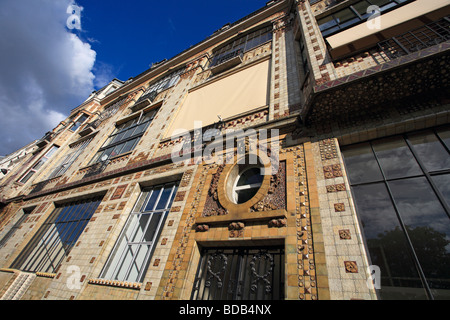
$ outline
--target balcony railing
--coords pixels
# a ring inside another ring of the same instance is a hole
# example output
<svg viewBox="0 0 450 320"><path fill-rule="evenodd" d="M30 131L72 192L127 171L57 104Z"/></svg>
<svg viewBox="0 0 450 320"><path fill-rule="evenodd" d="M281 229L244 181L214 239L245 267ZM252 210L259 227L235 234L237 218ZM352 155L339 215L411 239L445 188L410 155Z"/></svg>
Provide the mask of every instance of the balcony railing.
<svg viewBox="0 0 450 320"><path fill-rule="evenodd" d="M222 55L212 57L210 67L211 73L216 74L223 71L238 65L242 62L243 58L243 49L241 48Z"/></svg>
<svg viewBox="0 0 450 320"><path fill-rule="evenodd" d="M450 17L444 17L443 19L409 31L400 35L391 38L378 43L377 45L379 50L385 53L389 58L394 59L438 44L450 40Z"/></svg>

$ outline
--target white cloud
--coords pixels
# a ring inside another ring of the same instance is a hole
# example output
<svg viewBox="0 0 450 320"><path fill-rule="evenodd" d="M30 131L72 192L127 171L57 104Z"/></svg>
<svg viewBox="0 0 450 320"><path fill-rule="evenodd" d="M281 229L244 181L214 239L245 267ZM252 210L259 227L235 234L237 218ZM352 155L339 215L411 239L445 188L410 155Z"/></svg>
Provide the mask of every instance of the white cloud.
<svg viewBox="0 0 450 320"><path fill-rule="evenodd" d="M52 129L67 116L71 109L81 103L94 89L95 76L93 70L96 57L96 53L89 44L84 42L75 34L66 28L66 21L69 16L66 12L68 6L73 0L0 0L0 84L0 136L2 140L0 147L0 155L8 154L36 139L40 138L48 131Z"/></svg>

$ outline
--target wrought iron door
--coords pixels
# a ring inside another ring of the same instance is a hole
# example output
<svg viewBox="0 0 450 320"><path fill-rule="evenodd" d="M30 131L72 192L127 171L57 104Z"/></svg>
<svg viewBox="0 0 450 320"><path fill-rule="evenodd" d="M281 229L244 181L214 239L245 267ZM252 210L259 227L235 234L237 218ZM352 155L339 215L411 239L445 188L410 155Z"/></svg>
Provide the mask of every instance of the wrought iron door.
<svg viewBox="0 0 450 320"><path fill-rule="evenodd" d="M226 248L204 249L201 256L192 294L191 299L196 300L279 300L284 299L284 249L279 247L249 248L238 247L240 248Z"/></svg>

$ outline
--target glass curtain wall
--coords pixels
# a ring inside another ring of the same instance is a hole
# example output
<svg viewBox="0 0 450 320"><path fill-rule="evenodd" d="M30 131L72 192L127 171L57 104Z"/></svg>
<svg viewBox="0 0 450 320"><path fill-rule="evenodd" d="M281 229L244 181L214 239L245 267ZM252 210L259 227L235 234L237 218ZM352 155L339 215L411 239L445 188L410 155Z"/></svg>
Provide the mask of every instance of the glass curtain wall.
<svg viewBox="0 0 450 320"><path fill-rule="evenodd" d="M358 216L362 225L366 243L373 264L381 268L381 288L379 292L381 299L450 299L450 145L450 126L386 138L341 148L355 201Z"/></svg>

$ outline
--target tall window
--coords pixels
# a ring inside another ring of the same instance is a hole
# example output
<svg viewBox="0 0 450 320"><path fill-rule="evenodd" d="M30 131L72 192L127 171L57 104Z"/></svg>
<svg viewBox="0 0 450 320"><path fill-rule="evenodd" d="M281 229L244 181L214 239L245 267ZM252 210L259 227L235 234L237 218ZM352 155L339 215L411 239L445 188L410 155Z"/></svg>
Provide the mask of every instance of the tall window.
<svg viewBox="0 0 450 320"><path fill-rule="evenodd" d="M26 183L48 160L56 151L59 148L56 146L52 146L42 158L34 164L32 168L24 175L23 174L22 178L18 181L22 183Z"/></svg>
<svg viewBox="0 0 450 320"><path fill-rule="evenodd" d="M450 127L432 130L427 130L363 143L342 148L343 154L354 196L358 215L362 224L366 242L373 265L379 266L381 270L381 285L380 296L384 299L450 299L450 136Z"/></svg>
<svg viewBox="0 0 450 320"><path fill-rule="evenodd" d="M89 116L85 114L82 114L77 120L70 128L71 131L75 131L87 120Z"/></svg>
<svg viewBox="0 0 450 320"><path fill-rule="evenodd" d="M101 278L114 280L134 282L141 282L145 276L154 248L158 241L160 233L170 209L179 183L169 183L145 189L144 189L128 219L124 228L118 239L105 267L100 276Z"/></svg>
<svg viewBox="0 0 450 320"><path fill-rule="evenodd" d="M24 221L28 218L30 213L32 212L34 208L30 209L25 209L24 208L23 213L21 216L14 224L11 228L0 241L0 248L1 248L7 243L9 239L13 237L16 232L21 226Z"/></svg>
<svg viewBox="0 0 450 320"><path fill-rule="evenodd" d="M50 175L48 178L49 179L63 175L68 169L72 164L84 150L90 142L92 138L85 140L76 144L72 146L69 152L65 158L63 160L54 170Z"/></svg>
<svg viewBox="0 0 450 320"><path fill-rule="evenodd" d="M102 198L97 198L86 200L78 201L57 207L45 222L31 241L14 262L11 267L25 271L34 272L46 272L53 273L61 263L69 254L87 224L100 203Z"/></svg>
<svg viewBox="0 0 450 320"><path fill-rule="evenodd" d="M270 25L248 34L240 37L236 39L224 46L218 49L213 52L213 57L211 62L210 67L217 65L224 61L224 60L235 52L244 53L272 39L272 26Z"/></svg>
<svg viewBox="0 0 450 320"><path fill-rule="evenodd" d="M146 99L154 100L156 98L157 94L173 86L177 83L180 78L180 75L184 72L185 68L181 68L160 79L151 85L150 85L146 91L140 98L136 103L137 104L142 101Z"/></svg>
<svg viewBox="0 0 450 320"><path fill-rule="evenodd" d="M124 123L117 126L115 130L91 161L91 164L120 155L133 150L157 113L158 109L154 109L148 112L142 114L138 117L136 117Z"/></svg>

